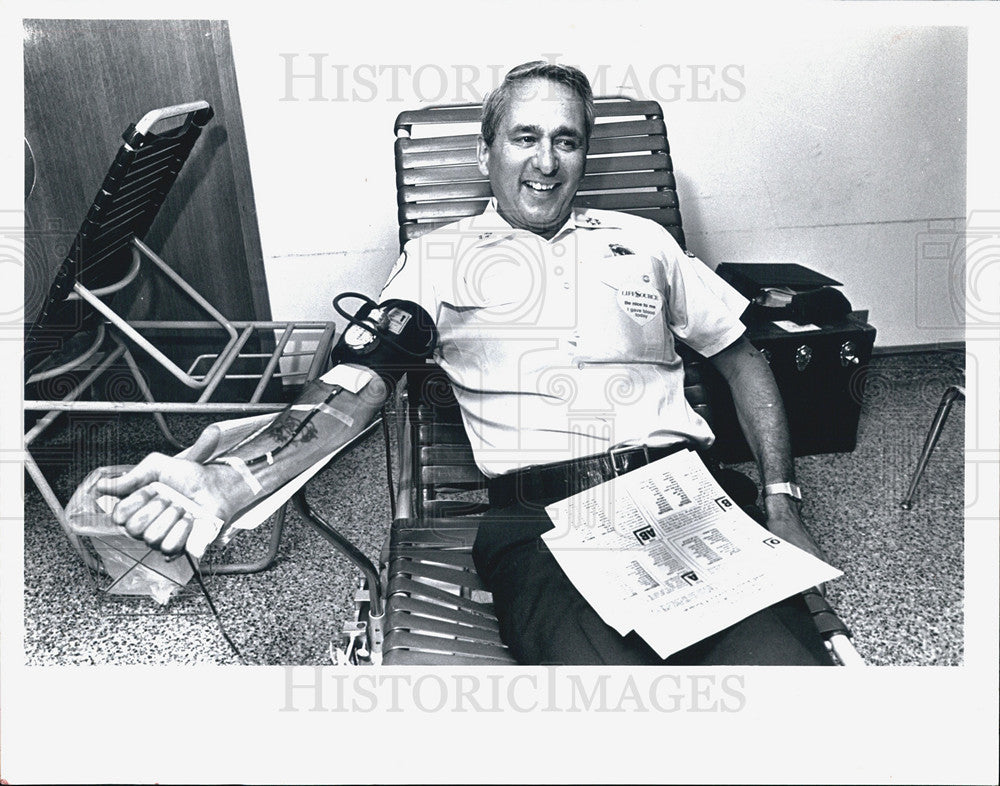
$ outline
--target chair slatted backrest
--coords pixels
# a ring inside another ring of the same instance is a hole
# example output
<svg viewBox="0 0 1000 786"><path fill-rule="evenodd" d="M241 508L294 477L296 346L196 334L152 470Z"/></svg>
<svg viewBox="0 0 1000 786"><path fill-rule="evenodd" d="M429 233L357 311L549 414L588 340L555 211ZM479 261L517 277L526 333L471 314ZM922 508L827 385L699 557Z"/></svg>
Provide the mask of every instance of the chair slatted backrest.
<svg viewBox="0 0 1000 786"><path fill-rule="evenodd" d="M476 150L481 108L480 104L448 107L435 107L403 112L395 119L395 152L400 245L446 224L482 212L492 194L488 180L478 171ZM685 247L675 181L662 110L657 102L620 99L598 99L595 106L595 127L588 152L586 174L574 202L576 206L618 210L650 218L664 227Z"/></svg>
<svg viewBox="0 0 1000 786"><path fill-rule="evenodd" d="M76 281L89 289L99 289L120 281L128 272L132 262L131 245L133 238L144 239L203 128L213 116L213 109L205 102L198 102L179 125L162 133L153 133L144 119L128 128L123 135L124 142L110 167L72 244L51 285L46 301L34 323L28 330L29 350L45 337L45 344L51 345L53 340L73 330L87 329L96 318L96 313L79 302L65 303ZM182 105L173 109L181 109L190 105Z"/></svg>

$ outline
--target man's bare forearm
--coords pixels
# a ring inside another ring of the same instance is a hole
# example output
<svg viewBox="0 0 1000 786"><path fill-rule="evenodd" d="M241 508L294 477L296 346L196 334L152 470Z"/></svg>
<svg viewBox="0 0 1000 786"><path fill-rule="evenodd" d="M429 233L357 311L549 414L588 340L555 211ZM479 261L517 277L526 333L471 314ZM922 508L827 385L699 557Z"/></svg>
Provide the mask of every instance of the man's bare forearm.
<svg viewBox="0 0 1000 786"><path fill-rule="evenodd" d="M294 402L277 416L262 432L235 447L211 458L207 463L221 463L235 458L242 463L261 487L256 493L270 493L361 433L376 417L388 394L387 386L377 373L356 366L365 383L357 392L317 380L308 384Z"/></svg>
<svg viewBox="0 0 1000 786"><path fill-rule="evenodd" d="M730 387L741 427L758 465L763 485L795 481L788 427L782 400L772 373L766 361L746 338L742 338L710 359L727 381ZM823 552L800 520L799 501L783 493L765 495L764 504L769 529L775 534L821 559L825 559Z"/></svg>
<svg viewBox="0 0 1000 786"><path fill-rule="evenodd" d="M191 449L191 458L172 457L153 452L125 474L98 478L94 486L95 493L119 497L111 516L130 535L167 554L179 553L186 545L198 518L214 517L227 522L251 504L275 490L356 436L374 419L387 395L387 385L377 373L348 365L349 374L340 374L339 381L325 377L307 386L300 397L263 430L230 449L218 450L219 433L207 429ZM175 491L194 506L177 500Z"/></svg>
<svg viewBox="0 0 1000 786"><path fill-rule="evenodd" d="M781 396L769 366L766 361L744 336L732 345L710 359L729 384L741 428L759 468L763 484L775 483L795 480L787 421Z"/></svg>

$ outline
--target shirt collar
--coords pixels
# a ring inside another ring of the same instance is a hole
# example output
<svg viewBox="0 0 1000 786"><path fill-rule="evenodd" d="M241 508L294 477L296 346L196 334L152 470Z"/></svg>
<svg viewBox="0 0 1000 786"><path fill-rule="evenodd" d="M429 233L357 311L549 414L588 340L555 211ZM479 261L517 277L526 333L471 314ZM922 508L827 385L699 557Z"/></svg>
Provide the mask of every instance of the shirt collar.
<svg viewBox="0 0 1000 786"><path fill-rule="evenodd" d="M496 198L492 197L482 213L472 218L470 225L472 230L480 233L478 240L481 245L490 245L512 236L520 232L529 232L531 231L513 227L497 210ZM575 229L589 229L617 227L617 223L609 222L607 212L597 218L590 209L574 207L566 222L548 242L554 242Z"/></svg>

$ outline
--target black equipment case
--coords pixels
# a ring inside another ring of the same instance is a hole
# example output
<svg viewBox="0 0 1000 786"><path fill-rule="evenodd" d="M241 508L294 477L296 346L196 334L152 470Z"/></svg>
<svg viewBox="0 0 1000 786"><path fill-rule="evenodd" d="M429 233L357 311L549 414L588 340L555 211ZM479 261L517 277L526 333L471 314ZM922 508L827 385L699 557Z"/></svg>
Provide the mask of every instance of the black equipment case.
<svg viewBox="0 0 1000 786"><path fill-rule="evenodd" d="M851 451L855 448L859 418L876 329L867 323L868 311L854 311L841 320L806 330L790 332L771 322L760 322L744 316L748 326L748 338L768 360L783 398L788 418L793 452L796 456ZM719 460L729 463L751 460L750 450L741 433L734 406L725 381L712 368L706 368L717 442L716 453Z"/></svg>

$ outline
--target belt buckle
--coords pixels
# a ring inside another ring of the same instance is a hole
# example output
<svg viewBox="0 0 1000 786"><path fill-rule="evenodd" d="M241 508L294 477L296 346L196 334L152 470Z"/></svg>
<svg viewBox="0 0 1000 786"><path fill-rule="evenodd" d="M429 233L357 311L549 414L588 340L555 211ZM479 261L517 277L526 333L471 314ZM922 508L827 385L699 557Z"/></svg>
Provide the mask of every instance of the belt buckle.
<svg viewBox="0 0 1000 786"><path fill-rule="evenodd" d="M623 457L636 452L641 452L644 459L644 465L650 463L649 447L643 443L643 445L612 448L608 450L612 470L617 477L630 470L624 460L620 464L617 457Z"/></svg>

